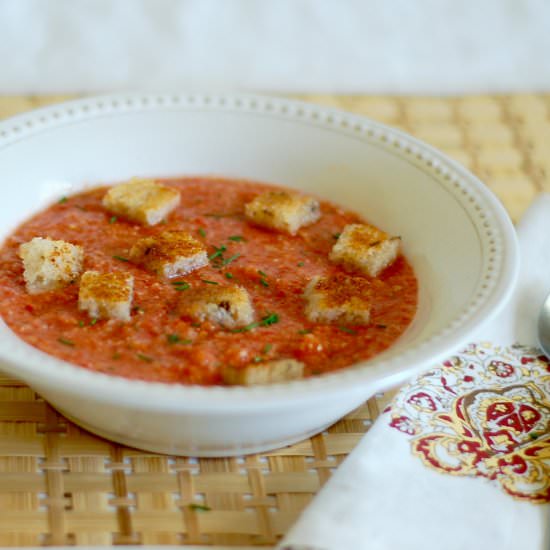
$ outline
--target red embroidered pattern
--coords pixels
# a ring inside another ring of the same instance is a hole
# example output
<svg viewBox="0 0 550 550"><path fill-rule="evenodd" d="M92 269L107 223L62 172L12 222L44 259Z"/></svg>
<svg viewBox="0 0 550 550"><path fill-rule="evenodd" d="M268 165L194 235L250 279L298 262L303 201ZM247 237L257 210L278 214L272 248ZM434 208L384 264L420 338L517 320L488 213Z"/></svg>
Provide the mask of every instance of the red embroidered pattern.
<svg viewBox="0 0 550 550"><path fill-rule="evenodd" d="M417 378L398 393L390 409L390 426L410 436L412 452L429 467L454 475L482 476L495 481L508 493L516 498L537 503L550 503L550 362L535 349L518 346L502 348L484 344L471 346L436 369Z"/></svg>

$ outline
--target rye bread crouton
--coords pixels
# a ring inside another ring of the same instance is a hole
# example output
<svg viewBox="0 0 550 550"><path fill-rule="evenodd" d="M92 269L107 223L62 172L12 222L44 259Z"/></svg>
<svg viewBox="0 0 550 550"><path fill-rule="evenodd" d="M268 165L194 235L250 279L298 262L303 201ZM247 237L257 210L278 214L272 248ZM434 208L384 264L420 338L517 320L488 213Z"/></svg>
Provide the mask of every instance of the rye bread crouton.
<svg viewBox="0 0 550 550"><path fill-rule="evenodd" d="M191 272L207 265L209 261L205 247L200 242L184 231L167 231L155 236L146 237L137 241L132 247L129 254L129 260L133 263L166 278L177 277Z"/></svg>
<svg viewBox="0 0 550 550"><path fill-rule="evenodd" d="M400 237L392 237L386 233L368 224L350 224L345 227L335 243L329 256L330 260L352 270L358 270L371 277L375 277L384 269L394 262L399 252L401 241Z"/></svg>
<svg viewBox="0 0 550 550"><path fill-rule="evenodd" d="M314 277L308 284L304 292L304 297L306 301L305 313L308 319L313 322L321 322L364 325L369 323L372 300L372 290L371 283L367 278L348 276L341 273L331 277Z"/></svg>
<svg viewBox="0 0 550 550"><path fill-rule="evenodd" d="M160 222L180 204L180 191L148 179L134 178L128 182L114 186L107 192L103 199L103 205L109 212L126 218L132 221L151 226Z"/></svg>
<svg viewBox="0 0 550 550"><path fill-rule="evenodd" d="M130 320L133 295L133 275L121 272L102 273L95 271L87 271L82 275L80 283L78 305L80 310L87 311L91 318L116 319L126 321Z"/></svg>
<svg viewBox="0 0 550 550"><path fill-rule="evenodd" d="M212 286L193 288L181 295L178 307L180 313L199 321L209 321L220 325L226 328L231 329L247 325L254 321L254 310L248 291L240 286Z"/></svg>
<svg viewBox="0 0 550 550"><path fill-rule="evenodd" d="M61 288L75 281L81 272L84 256L82 247L60 240L53 240L49 238L36 237L31 240L19 246L19 255L23 262L26 287L30 295Z"/></svg>
<svg viewBox="0 0 550 550"><path fill-rule="evenodd" d="M271 384L300 379L303 377L304 365L303 363L293 359L280 359L259 363L250 364L243 368L237 368L229 366L222 369L222 377L225 383L229 385L243 385L247 386Z"/></svg>
<svg viewBox="0 0 550 550"><path fill-rule="evenodd" d="M318 201L314 198L284 191L270 191L261 194L245 205L245 215L247 219L257 225L295 235L301 227L312 224L320 218L320 206Z"/></svg>

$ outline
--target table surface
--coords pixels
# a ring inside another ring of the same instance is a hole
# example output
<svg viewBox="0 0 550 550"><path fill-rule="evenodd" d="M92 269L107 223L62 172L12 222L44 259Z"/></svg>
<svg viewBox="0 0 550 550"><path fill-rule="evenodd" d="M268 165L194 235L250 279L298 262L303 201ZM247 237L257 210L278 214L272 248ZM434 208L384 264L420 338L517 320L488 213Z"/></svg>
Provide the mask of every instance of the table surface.
<svg viewBox="0 0 550 550"><path fill-rule="evenodd" d="M323 433L286 448L247 457L206 459L161 456L132 449L95 437L67 421L24 384L0 373L0 546L152 544L163 545L186 544L242 546L273 545L283 535L388 403L394 392L377 395ZM537 193L550 190L550 94L501 96L474 96L450 98L303 95L298 98L355 112L403 130L439 148L480 177L500 199L516 222ZM0 119L34 108L70 99L66 96L44 97L0 97Z"/></svg>

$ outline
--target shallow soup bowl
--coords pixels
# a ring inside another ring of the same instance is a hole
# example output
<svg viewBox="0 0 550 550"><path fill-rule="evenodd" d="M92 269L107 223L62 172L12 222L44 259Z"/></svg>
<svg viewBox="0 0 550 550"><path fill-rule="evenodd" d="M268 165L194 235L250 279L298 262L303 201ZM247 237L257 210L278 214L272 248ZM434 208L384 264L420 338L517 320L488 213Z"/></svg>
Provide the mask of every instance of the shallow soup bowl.
<svg viewBox="0 0 550 550"><path fill-rule="evenodd" d="M479 326L493 316L509 296L517 273L518 253L513 227L498 200L474 176L436 150L400 132L358 116L326 108L288 100L244 95L144 95L128 94L85 99L31 112L0 123L0 180L2 188L1 240L32 214L63 196L103 183L126 180L133 176L223 175L279 184L317 195L355 211L380 228L402 237L403 251L414 267L419 283L419 309L411 326L390 349L373 359L327 375L289 383L254 387L197 387L135 381L97 373L63 362L24 343L0 320L0 369L26 382L66 416L88 430L127 445L158 452L202 456L223 456L256 452L289 444L323 430L377 391L399 383L444 358L472 338Z"/></svg>

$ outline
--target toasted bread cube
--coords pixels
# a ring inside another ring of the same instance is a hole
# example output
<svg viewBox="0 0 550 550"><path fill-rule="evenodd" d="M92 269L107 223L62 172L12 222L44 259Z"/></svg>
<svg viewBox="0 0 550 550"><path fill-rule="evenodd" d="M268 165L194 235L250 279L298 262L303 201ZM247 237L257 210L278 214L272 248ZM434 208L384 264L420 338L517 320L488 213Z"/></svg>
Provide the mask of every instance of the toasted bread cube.
<svg viewBox="0 0 550 550"><path fill-rule="evenodd" d="M193 288L183 294L180 300L179 307L179 312L199 321L208 320L229 329L244 326L254 321L254 309L249 294L243 287L235 285L227 287L221 286L213 286Z"/></svg>
<svg viewBox="0 0 550 550"><path fill-rule="evenodd" d="M28 294L36 294L61 288L75 281L82 270L84 254L82 247L60 240L53 240L49 238L36 237L31 240L19 246L19 256L23 260L24 270L24 277Z"/></svg>
<svg viewBox="0 0 550 550"><path fill-rule="evenodd" d="M301 227L314 223L320 218L320 206L318 201L313 198L283 191L270 191L259 195L245 205L245 216L252 222L263 227L276 229L294 236Z"/></svg>
<svg viewBox="0 0 550 550"><path fill-rule="evenodd" d="M107 192L103 199L103 204L108 211L139 223L151 226L160 222L180 204L180 194L177 190L156 182L154 180L134 178L128 182L114 186Z"/></svg>
<svg viewBox="0 0 550 550"><path fill-rule="evenodd" d="M350 224L345 227L335 243L329 256L330 260L352 270L358 270L372 277L376 277L381 271L394 262L399 252L401 239L397 237L391 237L386 233L368 224Z"/></svg>
<svg viewBox="0 0 550 550"><path fill-rule="evenodd" d="M372 296L372 290L371 283L367 278L347 276L342 273L331 277L314 277L307 286L304 292L304 296L307 302L305 312L308 319L313 322L336 322L344 324L369 324Z"/></svg>
<svg viewBox="0 0 550 550"><path fill-rule="evenodd" d="M248 365L244 368L226 367L222 370L222 377L225 383L229 385L243 385L247 386L271 384L300 379L303 377L304 365L303 363L293 359L280 359L261 363L257 363Z"/></svg>
<svg viewBox="0 0 550 550"><path fill-rule="evenodd" d="M126 321L130 320L131 307L133 296L133 276L122 272L101 273L96 271L87 271L81 276L78 304L80 310L87 311L91 318L108 318Z"/></svg>
<svg viewBox="0 0 550 550"><path fill-rule="evenodd" d="M130 261L136 264L167 278L183 275L207 265L209 261L206 250L203 244L184 231L166 231L157 236L146 237L139 240L132 246L129 255Z"/></svg>

